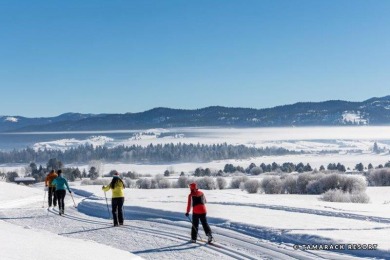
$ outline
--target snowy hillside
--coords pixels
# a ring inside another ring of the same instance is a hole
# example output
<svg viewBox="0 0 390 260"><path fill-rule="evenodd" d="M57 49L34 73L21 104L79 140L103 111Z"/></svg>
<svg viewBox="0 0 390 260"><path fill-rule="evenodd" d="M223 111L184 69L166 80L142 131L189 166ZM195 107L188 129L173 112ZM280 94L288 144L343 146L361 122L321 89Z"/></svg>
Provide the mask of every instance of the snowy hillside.
<svg viewBox="0 0 390 260"><path fill-rule="evenodd" d="M249 194L238 190L221 190L205 191L208 202L208 216L216 241L215 245L208 245L200 241L196 244L188 243L191 225L184 215L188 189L146 190L126 189L125 212L125 226L113 229L104 194L99 186L81 186L76 183L71 184L78 208L74 208L72 198L67 194L65 216L59 217L57 209L42 208L44 192L42 186L32 187L17 186L14 184L0 183L0 227L10 233L1 232L0 241L9 246L6 251L2 251L3 259L26 259L26 252L30 252L29 259L57 259L56 255L61 255L61 259L88 259L92 256L96 259L108 259L115 255L115 259L131 259L132 254L148 259L358 259L365 257L374 257L384 259L390 257L390 243L388 239L388 230L390 223L388 216L390 188L369 188L368 193L371 198L371 203L362 205L343 203L332 203L319 201L317 196L310 196ZM294 250L293 245L306 245L308 244L328 245L343 244L352 246L367 244L377 247L376 250ZM47 243L61 252L47 250ZM205 236L202 230L199 234L204 240ZM111 193L107 193L109 203ZM21 243L25 251L21 252Z"/></svg>

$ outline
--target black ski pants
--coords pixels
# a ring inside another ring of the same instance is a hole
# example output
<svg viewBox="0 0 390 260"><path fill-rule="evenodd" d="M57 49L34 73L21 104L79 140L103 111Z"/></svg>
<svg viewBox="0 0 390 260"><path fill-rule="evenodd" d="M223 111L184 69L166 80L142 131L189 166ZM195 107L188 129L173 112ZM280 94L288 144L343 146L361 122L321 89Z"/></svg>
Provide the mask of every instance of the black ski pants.
<svg viewBox="0 0 390 260"><path fill-rule="evenodd" d="M55 186L51 187L49 185L48 190L48 203L49 207L51 207L53 203L54 208L57 204L56 188Z"/></svg>
<svg viewBox="0 0 390 260"><path fill-rule="evenodd" d="M206 217L206 213L204 214L193 214L192 219L192 224L193 224L191 232L191 238L192 240L196 240L197 239L197 235L199 224L199 220L202 224L203 228L206 235L211 235L211 230Z"/></svg>
<svg viewBox="0 0 390 260"><path fill-rule="evenodd" d="M121 197L117 198L112 198L112 212L114 224L116 227L118 224L123 225L124 219L123 215L123 211L124 197Z"/></svg>
<svg viewBox="0 0 390 260"><path fill-rule="evenodd" d="M57 199L58 199L59 210L62 211L60 210L64 211L65 204L64 203L64 199L66 194L66 190L56 190Z"/></svg>

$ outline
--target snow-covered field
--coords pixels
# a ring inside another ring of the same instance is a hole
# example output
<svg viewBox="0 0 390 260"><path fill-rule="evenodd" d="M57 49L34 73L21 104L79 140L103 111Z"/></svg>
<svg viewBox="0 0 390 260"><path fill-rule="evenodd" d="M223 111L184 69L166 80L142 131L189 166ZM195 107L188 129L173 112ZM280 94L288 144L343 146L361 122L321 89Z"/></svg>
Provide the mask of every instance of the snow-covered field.
<svg viewBox="0 0 390 260"><path fill-rule="evenodd" d="M183 143L217 144L225 142L229 144L259 147L280 147L291 150L305 151L306 154L299 155L265 156L243 160L224 160L200 163L152 164L154 165L119 163L104 163L105 174L114 168L121 172L133 171L143 174L161 174L167 169L173 170L177 172L192 172L199 167L221 170L227 162L246 168L252 161L257 165L264 163L269 164L273 162L280 164L287 162L310 164L314 168L318 168L322 165L326 167L329 163L340 163L351 169L361 162L366 166L370 163L375 166L385 163L390 160L389 152L390 148L390 127L368 126L353 127L297 127L275 128L181 128L167 129L152 129L140 131L122 131L91 132L89 137L85 139L68 138L46 142L37 142L32 146L36 149L57 149L64 150L84 144L103 145L110 147L121 145L137 145L146 146L150 144ZM0 165L0 172L6 172L12 170L18 171L23 176L26 165ZM105 135L119 132L128 134L128 138L116 139ZM384 151L380 153L373 153L374 142ZM68 165L88 170L90 166L86 165ZM336 151L336 153L324 154L318 152L323 150Z"/></svg>
<svg viewBox="0 0 390 260"><path fill-rule="evenodd" d="M252 162L259 166L261 163L270 164L274 162L281 164L288 161L296 164L302 162L305 164L308 163L314 168L318 169L322 165L326 168L329 163L341 163L347 168L353 169L360 161L366 167L370 163L375 167L381 164L383 165L390 160L390 154L382 154L368 153L366 154L333 154L329 155L313 154L293 155L271 156L266 156L251 158L243 160L232 159L228 160L221 160L203 163L187 163L165 164L144 164L118 163L102 162L102 166L104 173L108 173L111 170L116 170L120 172L126 172L130 171L142 174L163 174L165 170L173 171L177 173L183 172L188 173L194 172L196 168L201 167L204 169L209 168L213 170L223 170L226 163L230 163L236 166L248 167ZM0 165L0 172L17 171L20 176L24 175L26 171L26 164ZM91 165L87 164L66 164L65 167L79 167L82 171L84 168L87 172Z"/></svg>
<svg viewBox="0 0 390 260"><path fill-rule="evenodd" d="M370 187L367 192L371 200L369 204L332 203L320 201L316 195L279 195L249 194L240 190L221 190L205 191L208 202L208 216L216 241L215 247L201 242L196 244L188 243L191 224L184 216L188 189L146 190L126 189L125 212L125 226L118 228L112 226L104 195L100 186L81 186L77 183L72 183L77 209L68 193L66 200L65 217L57 216L57 209L42 208L44 194L42 185L28 187L0 182L0 223L1 229L0 242L2 246L1 259L99 259L115 257L115 259L131 259L134 255L147 259L346 259L363 258L390 259L390 241L387 236L390 225L390 187ZM375 250L295 250L293 245L309 245L321 246L341 245L353 247L363 245L375 247ZM111 194L107 193L109 203ZM199 233L204 238L204 232Z"/></svg>
<svg viewBox="0 0 390 260"><path fill-rule="evenodd" d="M325 150L339 150L344 151L360 149L364 151L371 150L375 140L381 148L390 148L390 127L385 126L381 127L377 126L365 126L355 127L291 127L269 128L181 128L157 129L122 131L91 132L91 135L84 139L67 138L45 142L38 142L33 145L34 149L59 149L63 150L68 148L86 144L103 145L110 147L121 145L129 146L134 145L146 146L151 143L156 144L180 143L209 144L225 143L235 145L245 145L255 147L281 147L292 150L316 151ZM107 136L112 133L128 133L128 138L121 137L117 139ZM72 132L63 133L71 136ZM83 132L73 132L75 134ZM46 133L49 135L54 133Z"/></svg>
<svg viewBox="0 0 390 260"><path fill-rule="evenodd" d="M390 225L390 187L368 187L367 192L370 198L370 204L331 203L319 200L318 195L279 195L249 194L240 190L219 190L205 191L208 201L209 218L218 246L207 245L202 242L195 244L188 243L191 224L184 216L188 189L140 190L127 188L125 207L126 226L113 229L104 196L100 186L81 186L77 182L71 184L74 191L77 208L73 207L70 195L66 197L66 214L63 218L57 215L57 209L42 208L44 194L42 184L28 187L0 182L0 229L1 259L91 259L105 259L113 257L117 259L130 259L137 256L147 259L344 259L364 258L390 259L390 241L387 236ZM275 146L295 150L303 150L309 153L300 155L266 156L244 160L224 160L205 163L187 163L148 165L102 162L101 168L106 173L113 169L123 172L134 171L143 174L161 174L166 170L189 173L198 167L216 169L223 169L226 163L247 167L252 161L256 164L277 162L309 163L314 168L338 162L352 169L358 163L378 165L389 161L390 127L336 127L232 129L189 128L175 129L153 129L145 131L130 131L130 138L118 140L101 133L82 140L69 138L34 144L35 148L65 149L82 144L106 145L110 147L121 144L130 145L144 145L162 143L191 143L212 144L216 143L241 144L258 147ZM294 245L321 245L366 246L375 247L375 250L295 250ZM20 175L24 175L27 164L14 165L0 165L0 173L16 169ZM375 141L384 152L378 154L371 152ZM318 154L322 150L334 150L339 152L330 154ZM76 166L88 170L89 164L68 166Z"/></svg>

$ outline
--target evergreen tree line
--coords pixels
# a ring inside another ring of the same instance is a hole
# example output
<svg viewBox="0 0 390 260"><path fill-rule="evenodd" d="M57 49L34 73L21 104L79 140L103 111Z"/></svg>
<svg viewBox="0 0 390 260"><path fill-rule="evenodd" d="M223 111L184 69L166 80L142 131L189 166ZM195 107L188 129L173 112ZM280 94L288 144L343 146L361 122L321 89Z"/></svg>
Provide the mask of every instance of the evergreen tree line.
<svg viewBox="0 0 390 260"><path fill-rule="evenodd" d="M65 163L86 163L92 160L103 160L109 162L146 163L199 162L208 162L213 160L236 159L246 159L252 157L271 155L302 154L304 151L292 151L287 149L271 147L261 148L248 147L243 145L229 145L225 143L209 145L201 144L185 144L181 143L175 144L171 143L169 144L151 144L145 147L133 145L128 147L123 145L111 148L101 146L83 145L63 151L59 150L49 150L45 149L36 151L31 148L6 152L4 151L0 152L0 163L15 163L46 162L52 158L56 158Z"/></svg>
<svg viewBox="0 0 390 260"><path fill-rule="evenodd" d="M307 172L311 172L314 170L309 163L305 164L301 162L297 164L287 162L280 164L273 162L272 164L268 164L262 163L257 166L255 163L251 163L248 167L245 168L241 166L235 166L232 164L225 164L224 169L222 170L212 170L209 168L204 169L201 167L196 168L193 175L197 177L210 176L224 176L224 174L233 173L245 173L251 175L258 175L262 173L271 172L283 172L287 173L296 172L300 173ZM339 163L329 163L326 168L322 164L318 170L323 171L327 170L331 171L346 172L347 168L343 164ZM363 163L357 163L353 170L360 172L364 172L364 170L370 170L374 169L374 167L370 162L366 168ZM381 164L375 167L375 169L385 168L390 168L390 161L389 161L383 165ZM164 176L169 176L169 172L167 169L164 173ZM184 173L180 174L184 176Z"/></svg>

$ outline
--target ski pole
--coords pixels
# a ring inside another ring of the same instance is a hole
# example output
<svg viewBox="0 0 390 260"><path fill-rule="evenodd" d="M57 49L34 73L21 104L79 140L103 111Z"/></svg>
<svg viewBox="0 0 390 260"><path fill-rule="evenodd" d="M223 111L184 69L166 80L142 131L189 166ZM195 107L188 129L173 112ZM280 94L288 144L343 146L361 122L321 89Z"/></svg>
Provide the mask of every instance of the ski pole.
<svg viewBox="0 0 390 260"><path fill-rule="evenodd" d="M44 208L45 201L46 193L46 186L45 189L43 200L43 203L42 208Z"/></svg>
<svg viewBox="0 0 390 260"><path fill-rule="evenodd" d="M197 233L198 236L201 241L203 241L198 231L198 230L194 225L192 221L188 215L187 217L191 223L192 225L192 226Z"/></svg>
<svg viewBox="0 0 390 260"><path fill-rule="evenodd" d="M106 195L106 192L104 191L106 203L108 213L110 220L111 218L111 216L109 210L108 203Z"/></svg>
<svg viewBox="0 0 390 260"><path fill-rule="evenodd" d="M71 192L70 194L74 203L74 207L77 208L76 204L73 197L72 193Z"/></svg>

